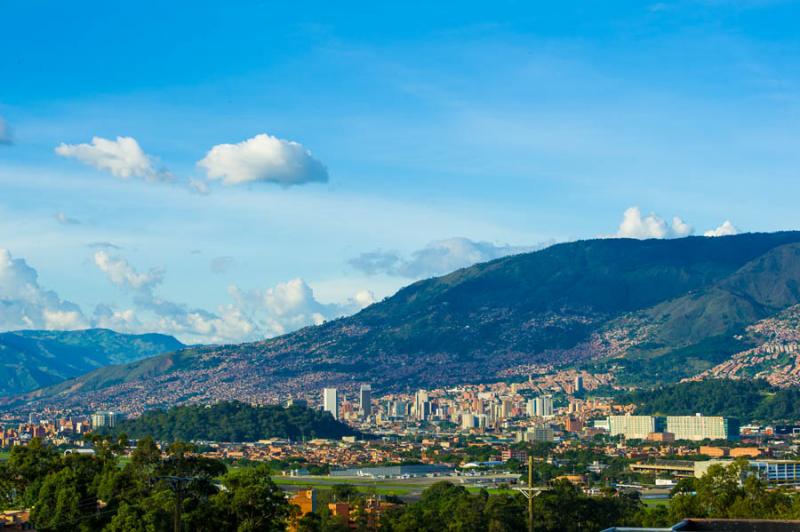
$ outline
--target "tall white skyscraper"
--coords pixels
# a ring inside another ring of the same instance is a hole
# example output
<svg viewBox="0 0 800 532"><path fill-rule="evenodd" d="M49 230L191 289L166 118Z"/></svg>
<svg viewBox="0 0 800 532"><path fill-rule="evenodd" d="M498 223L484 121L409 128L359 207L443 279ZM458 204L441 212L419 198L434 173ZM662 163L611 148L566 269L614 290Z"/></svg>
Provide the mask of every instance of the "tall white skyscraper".
<svg viewBox="0 0 800 532"><path fill-rule="evenodd" d="M546 417L550 417L554 415L554 412L552 396L548 395L543 396L539 396L534 399L533 408L533 413L535 416Z"/></svg>
<svg viewBox="0 0 800 532"><path fill-rule="evenodd" d="M533 414L536 416L542 416L544 408L544 396L539 396L534 399Z"/></svg>
<svg viewBox="0 0 800 532"><path fill-rule="evenodd" d="M115 427L118 421L118 416L115 412L107 411L101 411L95 413L91 415L90 419L92 428L108 427L112 428Z"/></svg>
<svg viewBox="0 0 800 532"><path fill-rule="evenodd" d="M414 413L416 419L423 420L427 419L427 415L430 411L430 404L428 401L428 393L424 390L420 390L415 394Z"/></svg>
<svg viewBox="0 0 800 532"><path fill-rule="evenodd" d="M324 411L328 411L333 415L334 419L339 419L338 408L338 397L336 388L324 388L323 393L323 407Z"/></svg>
<svg viewBox="0 0 800 532"><path fill-rule="evenodd" d="M371 386L367 384L360 386L359 401L360 399L360 413L362 418L368 418L371 414Z"/></svg>
<svg viewBox="0 0 800 532"><path fill-rule="evenodd" d="M554 415L554 411L553 402L552 396L548 395L543 397L543 407L542 411L540 415L544 417L550 417Z"/></svg>

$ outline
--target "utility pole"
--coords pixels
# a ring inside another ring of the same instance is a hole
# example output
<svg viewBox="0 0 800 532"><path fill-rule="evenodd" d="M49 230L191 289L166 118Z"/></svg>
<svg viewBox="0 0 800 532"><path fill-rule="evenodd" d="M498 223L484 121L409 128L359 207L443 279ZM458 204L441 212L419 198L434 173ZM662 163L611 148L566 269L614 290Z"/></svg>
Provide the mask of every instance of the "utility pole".
<svg viewBox="0 0 800 532"><path fill-rule="evenodd" d="M514 488L523 494L528 501L528 532L533 532L534 528L533 509L533 502L534 498L549 488L545 487L533 487L533 469L534 459L531 453L528 458L528 481L525 487Z"/></svg>
<svg viewBox="0 0 800 532"><path fill-rule="evenodd" d="M533 532L534 525L533 514L533 497L529 495L528 500L528 524L529 532ZM533 457L531 453L528 458L528 484L529 490L533 485Z"/></svg>
<svg viewBox="0 0 800 532"><path fill-rule="evenodd" d="M174 526L174 532L182 532L182 507L183 491L182 486L178 484L175 491L175 495Z"/></svg>
<svg viewBox="0 0 800 532"><path fill-rule="evenodd" d="M182 510L184 491L187 484L193 480L193 477L163 476L158 478L167 482L172 490L175 494L175 506L173 520L174 532L182 532Z"/></svg>

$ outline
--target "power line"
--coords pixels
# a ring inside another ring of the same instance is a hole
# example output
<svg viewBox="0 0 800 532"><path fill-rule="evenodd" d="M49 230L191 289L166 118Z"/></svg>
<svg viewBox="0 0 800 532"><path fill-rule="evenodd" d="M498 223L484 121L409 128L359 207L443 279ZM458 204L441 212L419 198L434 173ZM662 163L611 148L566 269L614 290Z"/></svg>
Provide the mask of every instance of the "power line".
<svg viewBox="0 0 800 532"><path fill-rule="evenodd" d="M545 486L541 487L537 487L533 486L533 468L534 460L532 455L529 455L528 460L528 481L526 487L518 487L514 489L520 492L528 500L528 531L533 532L534 526L533 501L535 497L548 490L549 488Z"/></svg>

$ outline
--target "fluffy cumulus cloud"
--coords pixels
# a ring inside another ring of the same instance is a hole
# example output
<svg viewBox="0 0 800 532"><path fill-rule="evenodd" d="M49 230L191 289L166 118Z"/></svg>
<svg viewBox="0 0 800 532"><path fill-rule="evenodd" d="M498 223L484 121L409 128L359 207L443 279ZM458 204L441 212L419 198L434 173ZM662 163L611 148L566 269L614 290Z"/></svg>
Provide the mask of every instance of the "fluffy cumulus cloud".
<svg viewBox="0 0 800 532"><path fill-rule="evenodd" d="M282 139L266 134L261 134L236 144L222 144L212 147L198 165L205 170L208 178L221 180L226 185L232 185L256 182L270 182L285 186L297 185L312 182L326 182L328 178L328 170L320 161L314 158L309 150L297 142Z"/></svg>
<svg viewBox="0 0 800 532"><path fill-rule="evenodd" d="M688 236L693 233L693 228L677 216L673 217L671 223L662 218L654 213L643 216L639 208L634 206L627 209L623 215L623 219L616 234L617 237L643 239L656 238L660 239L667 238L678 238Z"/></svg>
<svg viewBox="0 0 800 532"><path fill-rule="evenodd" d="M13 143L13 138L10 126L8 124L1 116L0 118L0 145L9 145Z"/></svg>
<svg viewBox="0 0 800 532"><path fill-rule="evenodd" d="M264 290L242 290L234 285L229 288L229 292L235 303L234 307L246 314L251 322L257 325L264 336L277 336L308 325L318 325L327 320L354 313L375 302L372 292L361 291L343 303L323 303L317 300L312 289L303 279L297 278Z"/></svg>
<svg viewBox="0 0 800 532"><path fill-rule="evenodd" d="M9 251L0 248L0 330L37 329L63 330L102 327L128 333L159 332L174 335L188 343L226 343L261 339L287 333L304 326L320 324L327 320L356 312L375 302L371 292L361 291L342 303L324 303L317 300L310 286L300 278L262 290L243 290L236 286L228 288L231 300L213 310L194 308L158 297L157 291L164 279L164 271L156 268L141 272L124 258L101 250L94 252L94 263L110 282L131 296L133 308L118 308L104 304L97 305L92 315L88 318L77 304L61 299L58 294L39 285L37 272L22 259L13 257Z"/></svg>
<svg viewBox="0 0 800 532"><path fill-rule="evenodd" d="M138 271L134 268L124 259L113 256L106 251L101 250L94 253L94 261L96 265L108 278L113 284L136 292L145 293L151 293L154 288L163 281L163 271L155 269L145 273Z"/></svg>
<svg viewBox="0 0 800 532"><path fill-rule="evenodd" d="M4 330L27 329L77 329L87 327L88 323L80 308L76 304L63 300L53 291L45 289L39 285L37 271L20 258L14 258L8 250L0 248L0 328Z"/></svg>
<svg viewBox="0 0 800 532"><path fill-rule="evenodd" d="M731 221L726 220L718 227L714 229L704 232L704 236L709 237L714 237L735 235L739 233L739 229L730 222Z"/></svg>
<svg viewBox="0 0 800 532"><path fill-rule="evenodd" d="M168 181L172 179L172 175L167 171L157 169L153 158L143 151L136 139L129 137L118 137L114 140L107 139L100 137L93 137L91 143L75 144L61 143L55 150L58 155L75 159L99 170L108 172L117 177L124 179L135 177L142 178L148 181Z"/></svg>
<svg viewBox="0 0 800 532"><path fill-rule="evenodd" d="M94 256L95 264L113 284L132 294L135 309L118 309L101 305L95 310L94 321L100 326L131 332L154 331L172 334L188 342L222 343L259 339L283 334L307 325L316 325L330 319L355 312L375 301L371 293L360 292L346 302L339 304L325 304L316 299L311 288L300 278L263 290L243 290L236 286L228 288L233 303L220 305L213 311L189 308L185 305L160 298L155 291L163 280L163 270L154 269L144 272L138 270L125 259L99 250Z"/></svg>
<svg viewBox="0 0 800 532"><path fill-rule="evenodd" d="M457 237L433 242L405 257L393 252L377 251L364 253L350 260L350 266L368 275L384 274L409 278L421 278L444 274L471 265L510 255L538 250L552 244L553 242L542 243L534 246L520 246L498 245L488 242L478 242L465 238Z"/></svg>

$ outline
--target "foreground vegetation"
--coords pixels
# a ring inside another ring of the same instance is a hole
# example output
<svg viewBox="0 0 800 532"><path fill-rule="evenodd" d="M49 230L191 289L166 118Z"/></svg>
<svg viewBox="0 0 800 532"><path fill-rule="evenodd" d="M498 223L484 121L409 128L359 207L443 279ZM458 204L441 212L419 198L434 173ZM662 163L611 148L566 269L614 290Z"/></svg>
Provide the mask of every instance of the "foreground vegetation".
<svg viewBox="0 0 800 532"><path fill-rule="evenodd" d="M95 442L96 455L63 454L35 438L29 445L14 447L7 461L0 463L0 509L31 508L31 521L37 530L64 531L154 532L173 530L177 508L183 530L209 531L232 530L284 530L291 509L282 491L271 481L265 466L229 471L222 462L186 454L190 447L181 443L172 444L165 460L151 438L140 440L128 463L120 468L116 454L122 449L111 440L97 438Z"/></svg>
<svg viewBox="0 0 800 532"><path fill-rule="evenodd" d="M183 531L282 531L293 521L301 532L323 532L384 530L391 532L433 531L509 532L526 530L527 502L521 494L508 490L471 489L441 481L426 488L416 502L405 504L396 495L384 494L388 503L379 515L369 515L367 499L383 491L338 484L318 491L319 511L300 517L298 508L289 504L286 494L272 481L266 465L228 469L222 462L193 455L187 443L172 443L165 458L150 438L141 439L124 465L117 456L122 448L110 438L94 438L95 455L79 454L65 455L35 438L28 446L14 446L7 460L0 462L0 509L31 509L31 522L38 530L49 531L166 532L173 529L178 518ZM682 479L674 490L669 504L648 505L642 502L636 493L619 493L607 488L599 496L589 496L566 480L556 480L534 502L535 529L540 532L598 530L614 525L637 526L668 526L686 517L800 519L800 493L768 489L748 472L746 460L727 466L713 465L702 479ZM351 510L349 523L328 511L327 502L348 502Z"/></svg>

